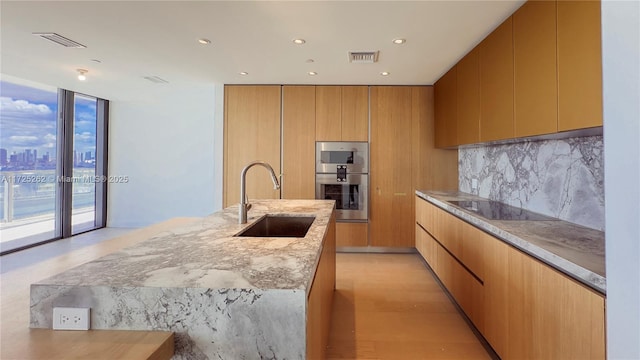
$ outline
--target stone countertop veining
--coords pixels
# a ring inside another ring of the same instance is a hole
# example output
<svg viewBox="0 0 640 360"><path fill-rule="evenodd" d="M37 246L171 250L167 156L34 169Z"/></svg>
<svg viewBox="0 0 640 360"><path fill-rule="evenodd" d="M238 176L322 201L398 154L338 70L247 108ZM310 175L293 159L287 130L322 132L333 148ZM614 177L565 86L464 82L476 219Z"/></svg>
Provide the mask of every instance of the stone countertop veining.
<svg viewBox="0 0 640 360"><path fill-rule="evenodd" d="M606 293L604 232L591 229L561 220L543 221L509 220L490 220L447 202L451 201L475 201L488 200L470 194L458 192L424 191L416 190L417 196L468 222L581 282L602 293Z"/></svg>
<svg viewBox="0 0 640 360"><path fill-rule="evenodd" d="M252 207L248 214L247 224L238 224L238 205L232 206L185 226L161 233L136 245L84 264L39 282L38 285L48 284L74 286L145 287L180 288L246 289L309 290L322 249L322 243L334 206L334 201L314 200L252 200ZM254 221L266 214L312 215L316 217L305 238L232 237L251 225Z"/></svg>

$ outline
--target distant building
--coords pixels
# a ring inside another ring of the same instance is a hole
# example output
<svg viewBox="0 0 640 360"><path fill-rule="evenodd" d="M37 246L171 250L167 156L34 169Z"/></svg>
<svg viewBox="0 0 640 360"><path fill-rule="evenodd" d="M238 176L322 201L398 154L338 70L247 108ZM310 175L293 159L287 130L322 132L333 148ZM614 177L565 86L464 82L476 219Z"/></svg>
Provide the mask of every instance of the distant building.
<svg viewBox="0 0 640 360"><path fill-rule="evenodd" d="M6 149L0 149L0 166L6 166L8 162L7 163L8 159L7 156L8 154Z"/></svg>

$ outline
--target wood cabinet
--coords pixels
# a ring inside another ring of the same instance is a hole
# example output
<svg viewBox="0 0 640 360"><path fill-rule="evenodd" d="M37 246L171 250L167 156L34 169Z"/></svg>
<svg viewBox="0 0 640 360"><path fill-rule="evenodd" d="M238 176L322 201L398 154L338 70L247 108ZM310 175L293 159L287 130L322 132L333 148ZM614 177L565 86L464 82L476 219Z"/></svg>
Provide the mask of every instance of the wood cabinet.
<svg viewBox="0 0 640 360"><path fill-rule="evenodd" d="M463 230L463 223L458 219L449 215L416 196L416 247L457 302L479 330L483 329L485 320L484 309L484 291L481 277L471 269L470 265L476 270L484 267L471 255L479 255L481 260L483 254L482 237L476 237L474 233ZM464 236L470 236L466 240Z"/></svg>
<svg viewBox="0 0 640 360"><path fill-rule="evenodd" d="M375 246L402 247L414 247L413 212L412 198L414 190L412 186L412 88L395 86L376 86L371 88L371 131L370 154L370 245Z"/></svg>
<svg viewBox="0 0 640 360"><path fill-rule="evenodd" d="M335 288L336 258L336 230L335 213L331 218L323 243L323 247L312 285L307 298L306 347L306 359L317 360L326 358L326 350L328 343L334 292Z"/></svg>
<svg viewBox="0 0 640 360"><path fill-rule="evenodd" d="M501 357L507 359L544 358L605 359L605 308L603 296L526 254L495 239L486 245L487 253L493 256L485 261L492 274L485 278L486 297L494 300L490 304L485 302L487 318L495 319L490 329L485 329L485 336Z"/></svg>
<svg viewBox="0 0 640 360"><path fill-rule="evenodd" d="M226 85L224 97L224 119L225 123L224 132L225 143L224 148L224 185L223 200L225 208L240 201L240 174L243 167L250 162L257 160L267 161L273 168L276 174L280 174L280 95L280 86L244 86ZM280 190L274 190L269 173L263 169L253 168L247 174L247 194L253 198L262 198L269 199L280 198Z"/></svg>
<svg viewBox="0 0 640 360"><path fill-rule="evenodd" d="M368 86L316 86L316 141L368 141L369 136L368 132L369 112Z"/></svg>
<svg viewBox="0 0 640 360"><path fill-rule="evenodd" d="M316 86L283 86L283 130L282 199L315 199L315 135L316 125L315 118Z"/></svg>
<svg viewBox="0 0 640 360"><path fill-rule="evenodd" d="M556 1L527 1L513 16L514 69L515 79L514 85L515 137L523 137L544 134L555 133L558 129L558 104L556 66Z"/></svg>
<svg viewBox="0 0 640 360"><path fill-rule="evenodd" d="M443 148L455 146L459 144L457 137L457 68L455 65L437 81L434 86L435 110L435 146L439 148Z"/></svg>
<svg viewBox="0 0 640 360"><path fill-rule="evenodd" d="M591 127L602 126L603 109L602 104L602 63L601 40L601 6L600 1L576 1L558 0L557 5L557 52L558 74L558 131L563 131Z"/></svg>
<svg viewBox="0 0 640 360"><path fill-rule="evenodd" d="M336 242L338 247L366 247L368 244L368 223L339 222L336 226Z"/></svg>
<svg viewBox="0 0 640 360"><path fill-rule="evenodd" d="M458 62L457 66L457 144L465 144L478 143L480 140L480 106L481 102L480 95L479 52L479 47L476 47Z"/></svg>
<svg viewBox="0 0 640 360"><path fill-rule="evenodd" d="M505 139L514 137L514 85L513 38L512 17L510 17L480 43L480 79L481 107L480 140L484 142Z"/></svg>
<svg viewBox="0 0 640 360"><path fill-rule="evenodd" d="M600 1L546 0L529 0L490 34L477 46L436 82L436 147L443 148L474 143L549 134L566 131L602 126L602 69ZM475 89L475 58L479 56L479 93ZM479 96L479 132L476 128L477 93Z"/></svg>
<svg viewBox="0 0 640 360"><path fill-rule="evenodd" d="M605 301L603 296L540 261L423 200L416 196L416 247L456 301L502 359L605 359Z"/></svg>

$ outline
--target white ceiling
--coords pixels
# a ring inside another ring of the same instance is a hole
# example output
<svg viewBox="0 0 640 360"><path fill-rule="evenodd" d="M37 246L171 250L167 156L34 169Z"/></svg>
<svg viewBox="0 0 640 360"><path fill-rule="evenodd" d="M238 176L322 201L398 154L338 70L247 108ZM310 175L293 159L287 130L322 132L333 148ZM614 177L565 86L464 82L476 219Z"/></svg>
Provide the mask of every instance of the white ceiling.
<svg viewBox="0 0 640 360"><path fill-rule="evenodd" d="M215 83L240 84L432 84L460 58L521 5L524 1L204 1L4 1L0 2L1 21L0 73L40 82L114 100L127 100L151 87L189 86ZM33 32L55 32L87 46L83 49L66 48L32 35ZM348 62L348 51L380 50L379 62L375 64L353 64ZM154 75L166 79L170 85L153 84L142 77ZM76 78L78 68L89 69L87 82L80 83ZM200 38L209 38L213 43L204 47L196 41ZM306 45L294 45L293 38L305 38ZM406 38L406 44L394 45L393 38ZM378 74L387 70L392 74L384 77ZM308 76L307 71L317 71L317 76ZM248 72L248 76L239 75L240 70ZM99 59L101 64L90 60Z"/></svg>

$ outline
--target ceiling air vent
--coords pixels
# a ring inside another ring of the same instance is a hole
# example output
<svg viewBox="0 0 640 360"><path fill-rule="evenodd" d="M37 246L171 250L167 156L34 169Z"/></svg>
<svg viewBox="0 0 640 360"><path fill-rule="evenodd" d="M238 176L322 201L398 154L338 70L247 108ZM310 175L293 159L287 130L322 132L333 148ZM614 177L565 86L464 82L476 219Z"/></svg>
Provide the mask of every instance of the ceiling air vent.
<svg viewBox="0 0 640 360"><path fill-rule="evenodd" d="M378 61L378 59L379 51L370 51L366 52L349 52L349 62L352 63L374 63Z"/></svg>
<svg viewBox="0 0 640 360"><path fill-rule="evenodd" d="M160 84L163 83L168 83L168 81L157 76L144 76L143 78L151 82Z"/></svg>
<svg viewBox="0 0 640 360"><path fill-rule="evenodd" d="M86 46L58 34L54 33L32 33L33 35L41 37L41 38L49 40L65 47L72 48L86 48Z"/></svg>

